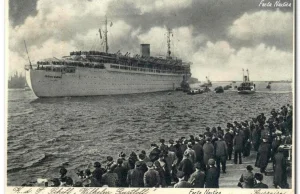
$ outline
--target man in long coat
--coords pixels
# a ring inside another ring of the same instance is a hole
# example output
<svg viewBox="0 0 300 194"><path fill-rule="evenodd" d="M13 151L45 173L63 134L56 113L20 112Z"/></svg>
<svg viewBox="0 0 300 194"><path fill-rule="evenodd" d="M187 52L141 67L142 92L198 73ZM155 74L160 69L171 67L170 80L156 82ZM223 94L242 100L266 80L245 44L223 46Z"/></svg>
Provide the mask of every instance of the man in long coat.
<svg viewBox="0 0 300 194"><path fill-rule="evenodd" d="M259 151L258 150L260 143L261 136L259 126L257 125L255 125L255 127L252 132L251 135L251 139L253 147L255 151Z"/></svg>
<svg viewBox="0 0 300 194"><path fill-rule="evenodd" d="M193 186L195 188L204 188L205 180L205 172L201 169L201 165L200 163L196 163L195 165L196 171L190 176L189 181Z"/></svg>
<svg viewBox="0 0 300 194"><path fill-rule="evenodd" d="M274 177L273 182L276 188L288 188L287 179L287 168L286 159L284 156L283 152L283 148L279 147L278 149L278 153L274 155L274 166L275 164L274 173Z"/></svg>
<svg viewBox="0 0 300 194"><path fill-rule="evenodd" d="M127 182L130 188L131 187L144 187L144 183L143 180L144 176L144 172L140 169L141 165L141 161L137 161L135 164L135 168L129 171L127 175Z"/></svg>
<svg viewBox="0 0 300 194"><path fill-rule="evenodd" d="M203 147L204 157L203 156L204 163L207 167L208 163L208 160L212 158L214 158L214 147L212 143L211 144L211 140L210 138L206 138L206 142Z"/></svg>
<svg viewBox="0 0 300 194"><path fill-rule="evenodd" d="M209 159L208 163L209 167L209 168L206 173L206 179L205 188L219 188L219 174L217 168L215 166L215 160L213 159Z"/></svg>
<svg viewBox="0 0 300 194"><path fill-rule="evenodd" d="M233 141L234 151L234 163L237 164L238 156L239 158L239 164L242 164L242 157L241 155L243 151L244 145L244 137L241 133L241 131L236 131L236 134Z"/></svg>
<svg viewBox="0 0 300 194"><path fill-rule="evenodd" d="M219 135L218 139L215 143L214 145L215 149L215 154L217 166L218 171L220 174L220 163L222 166L222 172L225 173L226 173L226 167L227 151L227 146L221 135Z"/></svg>
<svg viewBox="0 0 300 194"><path fill-rule="evenodd" d="M271 147L267 140L268 139L263 139L263 141L260 146L258 150L258 154L259 154L257 166L261 169L260 170L261 173L265 173L265 170L268 164L268 162L270 155L270 147Z"/></svg>
<svg viewBox="0 0 300 194"><path fill-rule="evenodd" d="M144 186L147 187L158 187L160 182L160 178L159 173L155 170L154 169L153 164L152 162L148 162L147 164L148 170L144 175Z"/></svg>
<svg viewBox="0 0 300 194"><path fill-rule="evenodd" d="M194 171L194 165L190 160L188 157L187 153L186 155L184 155L183 159L180 163L178 167L178 171L182 171L183 172L185 176L185 180L188 180L190 176Z"/></svg>
<svg viewBox="0 0 300 194"><path fill-rule="evenodd" d="M201 144L199 142L199 138L197 137L196 136L195 141L196 141L194 146L192 148L195 152L196 157L195 162L199 162L202 167L203 164L203 153L204 155L203 150L203 148Z"/></svg>
<svg viewBox="0 0 300 194"><path fill-rule="evenodd" d="M240 180L240 181L242 184L243 188L253 188L255 180L254 182L254 176L253 171L252 173L253 167L250 165L249 165L246 167L247 171L242 174Z"/></svg>
<svg viewBox="0 0 300 194"><path fill-rule="evenodd" d="M234 134L230 133L229 129L224 130L226 131L225 136L224 134L224 139L226 143L227 147L228 154L227 155L227 159L230 160L231 160L232 156L233 146L233 135Z"/></svg>
<svg viewBox="0 0 300 194"><path fill-rule="evenodd" d="M152 149L149 155L149 157L151 161L152 162L153 162L159 159L159 156L161 152L156 144L151 144L151 147Z"/></svg>

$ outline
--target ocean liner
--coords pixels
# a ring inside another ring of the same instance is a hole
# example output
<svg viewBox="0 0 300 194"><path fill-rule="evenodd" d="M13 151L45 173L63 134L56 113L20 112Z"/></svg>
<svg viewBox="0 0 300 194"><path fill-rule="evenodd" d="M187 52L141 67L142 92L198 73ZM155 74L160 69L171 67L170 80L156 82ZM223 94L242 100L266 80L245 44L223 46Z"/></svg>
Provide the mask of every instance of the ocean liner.
<svg viewBox="0 0 300 194"><path fill-rule="evenodd" d="M95 51L72 51L69 56L62 57L61 59L56 58L39 61L35 64L31 64L29 56L28 55L29 63L25 68L26 72L26 80L28 85L37 97L60 97L83 96L126 94L154 92L173 90L183 85L191 77L190 68L191 63L184 62L180 59L171 57L170 41L170 36L173 32L168 28L167 39L167 58L150 56L150 44L140 44L140 55L130 56L130 52L123 55L118 51L117 53L108 53L107 28L107 18L105 21L104 40L105 52ZM101 39L101 30L99 30Z"/></svg>

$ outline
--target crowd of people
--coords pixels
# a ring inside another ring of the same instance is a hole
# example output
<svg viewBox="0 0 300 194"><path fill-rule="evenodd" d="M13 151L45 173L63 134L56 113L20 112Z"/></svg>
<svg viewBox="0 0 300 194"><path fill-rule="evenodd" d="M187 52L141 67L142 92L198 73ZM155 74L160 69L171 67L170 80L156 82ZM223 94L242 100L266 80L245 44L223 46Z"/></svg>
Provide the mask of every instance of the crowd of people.
<svg viewBox="0 0 300 194"><path fill-rule="evenodd" d="M80 181L74 182L72 178L67 175L67 169L63 167L60 170L60 177L52 179L49 186L57 187L61 186L68 187L161 187L188 188L219 188L219 178L221 173L226 173L226 163L233 159L233 163L237 165L242 164L245 157L249 157L251 149L257 153L255 167L260 168L260 173L253 173L253 165L248 165L237 182L237 186L244 188L268 188L268 185L263 183L263 177L269 173L265 168L271 163L273 171L273 184L275 188L288 188L287 178L289 169L287 161L287 156L283 145L292 145L292 139L293 113L292 106L288 104L287 106L282 106L280 110L273 109L268 120L263 113L254 118L250 121L227 123L225 131L220 127L207 128L203 134L195 135L190 135L189 138L181 137L175 140L171 139L166 143L165 139L160 139L159 144L151 143L151 150L148 154L144 150L139 153L132 152L127 159L125 152L121 152L116 160L111 156L108 155L106 163L94 162L93 172L89 169L78 172Z"/></svg>

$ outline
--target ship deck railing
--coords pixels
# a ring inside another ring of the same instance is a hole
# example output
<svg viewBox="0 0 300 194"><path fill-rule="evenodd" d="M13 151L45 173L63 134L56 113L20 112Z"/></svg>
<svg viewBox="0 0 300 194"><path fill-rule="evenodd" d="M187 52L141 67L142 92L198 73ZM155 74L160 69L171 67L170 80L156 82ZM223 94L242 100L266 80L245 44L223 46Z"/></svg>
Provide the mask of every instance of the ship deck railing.
<svg viewBox="0 0 300 194"><path fill-rule="evenodd" d="M137 71L144 72L157 73L174 74L184 74L185 72L181 70L165 70L149 68L144 68L133 66L116 65L111 64L110 67L110 68L115 69L125 70L132 71Z"/></svg>

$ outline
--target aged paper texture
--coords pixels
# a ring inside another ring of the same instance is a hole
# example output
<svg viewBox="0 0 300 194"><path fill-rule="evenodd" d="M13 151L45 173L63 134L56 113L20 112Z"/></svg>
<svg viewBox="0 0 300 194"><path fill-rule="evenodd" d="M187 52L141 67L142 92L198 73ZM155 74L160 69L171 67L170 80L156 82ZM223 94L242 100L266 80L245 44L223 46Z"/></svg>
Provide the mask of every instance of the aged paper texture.
<svg viewBox="0 0 300 194"><path fill-rule="evenodd" d="M6 193L15 194L35 193L78 194L138 194L167 193L208 194L255 193L286 194L295 192L295 123L294 34L295 8L293 0L62 0L6 0L6 27L6 113Z"/></svg>

